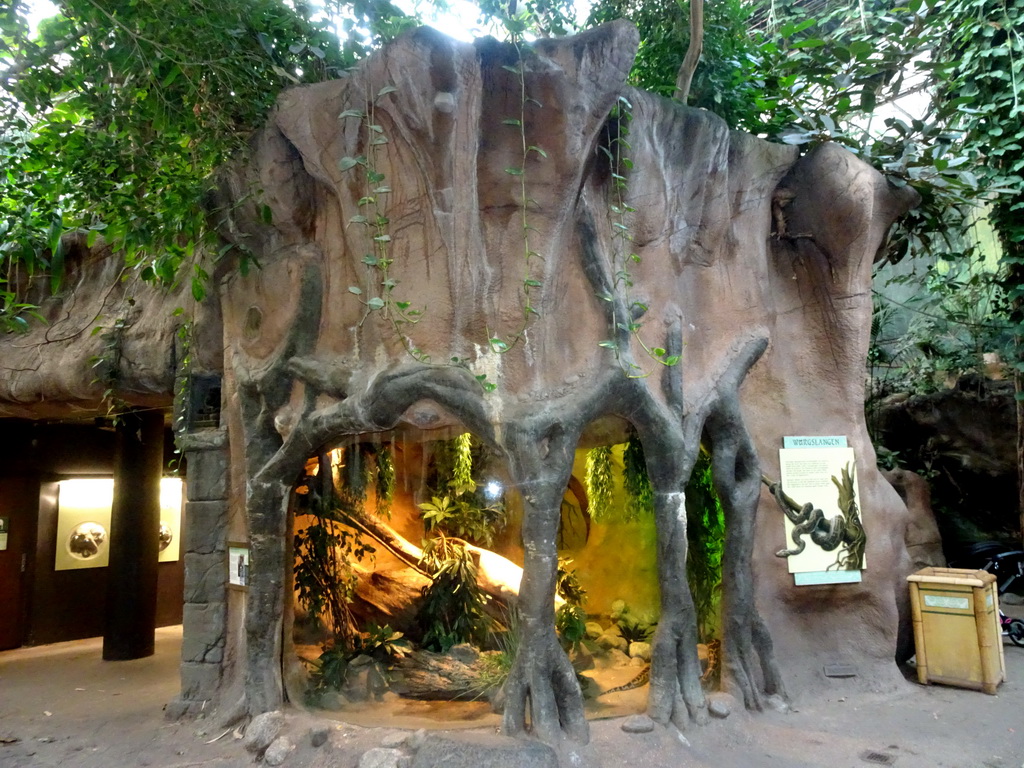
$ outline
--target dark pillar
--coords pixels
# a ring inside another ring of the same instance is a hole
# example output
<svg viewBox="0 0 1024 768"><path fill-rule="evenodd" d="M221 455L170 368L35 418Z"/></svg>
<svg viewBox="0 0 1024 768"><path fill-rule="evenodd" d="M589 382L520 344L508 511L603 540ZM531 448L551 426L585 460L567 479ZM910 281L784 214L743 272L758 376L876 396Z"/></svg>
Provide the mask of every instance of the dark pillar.
<svg viewBox="0 0 1024 768"><path fill-rule="evenodd" d="M162 476L164 417L161 411L140 411L123 414L116 429L114 473L114 490L111 521L106 618L103 648L103 660L125 660L145 657L154 654L160 517L160 481Z"/></svg>

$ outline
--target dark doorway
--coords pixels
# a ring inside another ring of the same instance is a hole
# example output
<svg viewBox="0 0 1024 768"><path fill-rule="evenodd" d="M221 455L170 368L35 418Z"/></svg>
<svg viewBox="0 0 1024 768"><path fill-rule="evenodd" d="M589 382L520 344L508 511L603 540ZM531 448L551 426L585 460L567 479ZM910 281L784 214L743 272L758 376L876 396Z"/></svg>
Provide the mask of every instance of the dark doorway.
<svg viewBox="0 0 1024 768"><path fill-rule="evenodd" d="M31 566L39 499L39 483L29 478L0 478L0 651L22 645L25 633L25 594L27 583L27 569Z"/></svg>

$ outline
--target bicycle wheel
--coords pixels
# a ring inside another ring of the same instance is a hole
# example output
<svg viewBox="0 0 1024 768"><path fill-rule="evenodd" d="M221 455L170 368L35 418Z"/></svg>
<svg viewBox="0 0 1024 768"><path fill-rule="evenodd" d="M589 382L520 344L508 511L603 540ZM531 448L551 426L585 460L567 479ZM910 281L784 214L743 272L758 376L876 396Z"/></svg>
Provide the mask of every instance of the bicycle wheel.
<svg viewBox="0 0 1024 768"><path fill-rule="evenodd" d="M1024 620L1018 619L1012 619L1007 627L1007 634L1014 645L1020 646L1024 646Z"/></svg>

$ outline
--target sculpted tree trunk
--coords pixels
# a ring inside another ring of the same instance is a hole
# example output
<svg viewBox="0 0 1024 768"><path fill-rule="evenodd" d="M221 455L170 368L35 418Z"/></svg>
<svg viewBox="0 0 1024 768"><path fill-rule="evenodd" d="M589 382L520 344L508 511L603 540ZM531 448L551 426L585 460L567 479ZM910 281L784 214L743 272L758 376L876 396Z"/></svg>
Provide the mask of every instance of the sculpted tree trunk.
<svg viewBox="0 0 1024 768"><path fill-rule="evenodd" d="M580 436L595 423L636 428L655 492L662 614L653 649L650 713L658 722L683 725L708 719L699 666L695 609L685 576L687 541L683 493L703 438L714 448L714 477L728 518L724 583L726 681L751 709L785 689L767 629L756 608L752 563L760 468L739 393L746 378L772 356L769 341L779 320L772 287L780 268L768 252L773 191L796 159L795 150L732 133L715 117L627 87L626 80L639 40L633 27L619 21L566 40L542 40L529 47L485 41L467 46L425 29L402 36L343 80L288 91L253 147L253 156L222 179L223 235L250 250L263 269L255 276L225 275L221 294L237 399L231 419L244 430L245 473L252 559L247 617L247 700L253 714L280 705L282 579L286 566L284 495L306 458L349 436L408 429L418 434L460 425L504 455L523 502L522 642L506 688L505 730L532 732L546 741L586 741L588 731L574 670L556 640L554 608L559 510ZM846 240L837 250L881 239L884 226ZM787 362L770 358L768 377L787 382Z"/></svg>

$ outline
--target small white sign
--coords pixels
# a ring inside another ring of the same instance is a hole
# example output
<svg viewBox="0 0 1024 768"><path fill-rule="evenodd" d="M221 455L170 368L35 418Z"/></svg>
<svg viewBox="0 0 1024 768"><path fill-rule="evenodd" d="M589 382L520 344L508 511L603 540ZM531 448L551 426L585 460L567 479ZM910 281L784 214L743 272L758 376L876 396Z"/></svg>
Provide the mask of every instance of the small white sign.
<svg viewBox="0 0 1024 768"><path fill-rule="evenodd" d="M924 603L926 607L941 608L947 608L965 610L969 608L969 600L965 597L954 597L926 594L924 597Z"/></svg>
<svg viewBox="0 0 1024 768"><path fill-rule="evenodd" d="M249 550L247 546L241 545L230 545L228 551L229 585L240 587L248 587L249 563Z"/></svg>

